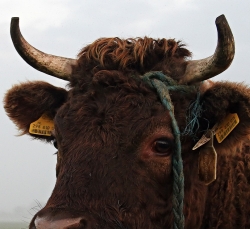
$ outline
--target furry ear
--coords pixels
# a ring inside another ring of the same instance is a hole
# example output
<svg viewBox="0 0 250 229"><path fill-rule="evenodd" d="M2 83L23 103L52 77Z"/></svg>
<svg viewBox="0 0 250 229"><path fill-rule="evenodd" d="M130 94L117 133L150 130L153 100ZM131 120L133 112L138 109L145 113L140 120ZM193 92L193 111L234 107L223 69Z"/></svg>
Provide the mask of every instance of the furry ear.
<svg viewBox="0 0 250 229"><path fill-rule="evenodd" d="M39 81L33 82L28 82L13 86L6 94L4 100L4 107L6 112L10 118L17 126L22 133L23 134L29 134L29 128L30 124L38 119L45 113L52 119L53 119L55 115L58 108L66 101L67 97L67 92L65 89L56 87L45 82ZM47 139L49 140L49 138L37 135L32 135L33 137Z"/></svg>
<svg viewBox="0 0 250 229"><path fill-rule="evenodd" d="M222 121L228 113L237 113L239 117L240 122L236 127L229 135L220 145L228 148L228 150L230 146L236 146L244 142L248 141L250 132L250 88L240 83L221 82L217 82L204 93L202 101L203 107L203 113L202 117L209 121L210 128L216 123Z"/></svg>

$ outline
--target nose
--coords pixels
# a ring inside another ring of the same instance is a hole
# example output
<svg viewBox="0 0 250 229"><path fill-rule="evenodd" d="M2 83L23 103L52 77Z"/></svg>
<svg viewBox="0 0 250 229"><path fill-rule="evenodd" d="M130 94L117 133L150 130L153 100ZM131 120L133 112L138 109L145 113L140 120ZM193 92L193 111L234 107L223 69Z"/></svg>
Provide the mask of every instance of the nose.
<svg viewBox="0 0 250 229"><path fill-rule="evenodd" d="M48 217L41 217L37 216L34 222L34 227L30 227L33 229L74 229L87 229L88 227L86 219L82 218L83 217L73 218L51 219Z"/></svg>

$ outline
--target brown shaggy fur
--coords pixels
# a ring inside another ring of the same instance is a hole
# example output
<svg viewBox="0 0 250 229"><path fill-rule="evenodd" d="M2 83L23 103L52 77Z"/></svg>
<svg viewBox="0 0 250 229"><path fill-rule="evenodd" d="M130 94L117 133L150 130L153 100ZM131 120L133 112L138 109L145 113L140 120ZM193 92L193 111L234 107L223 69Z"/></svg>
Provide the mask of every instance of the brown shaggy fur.
<svg viewBox="0 0 250 229"><path fill-rule="evenodd" d="M58 108L66 101L67 97L67 91L61 88L55 87L45 82L37 81L32 82L28 82L13 86L8 92L5 98L4 103L4 107L7 113L10 118L18 127L22 134L28 134L30 124L39 118L41 114L45 113L53 119L55 115Z"/></svg>
<svg viewBox="0 0 250 229"><path fill-rule="evenodd" d="M82 49L78 56L78 64L71 78L71 85L74 87L78 87L85 88L86 84L90 83L94 74L101 70L118 70L131 76L132 75L138 76L150 71L160 71L178 81L185 72L186 64L185 60L191 57L191 52L184 47L186 46L179 41L178 42L173 39L154 39L145 37L143 38L131 39L109 38L101 38Z"/></svg>
<svg viewBox="0 0 250 229"><path fill-rule="evenodd" d="M153 70L160 70L177 80L181 78L186 65L185 59L191 53L173 40L155 40L150 38L122 40L118 38L109 39L105 38L97 41L83 49L79 55L78 63L71 78L71 88L68 92L43 82L30 82L13 87L5 96L5 111L25 134L29 124L45 112L54 117L55 129L55 137L58 143L57 182L50 198L45 207L34 216L29 228L34 228L36 217L53 220L60 218L81 217L81 222L69 228L114 229L153 229L172 228L173 223L172 206L172 172L171 158L173 151L173 136L169 114L162 105L155 91L134 76ZM241 84L225 82L217 82L202 95L201 103L203 111L198 136L202 135L202 131L220 121L230 112L235 112L239 115L240 123L230 135L220 144L215 141L215 147L218 154L217 180L206 187L198 178L198 158L199 150L191 151L195 143L190 136L182 136L182 151L185 179L185 198L184 202L185 228L194 229L225 228L229 229L240 228L250 228L250 152L249 145L250 123L250 89ZM186 125L186 115L191 102L195 101L199 88L188 93L170 92L175 109L175 115L179 126L182 132ZM169 142L168 154L160 155L154 150L155 140L165 138Z"/></svg>

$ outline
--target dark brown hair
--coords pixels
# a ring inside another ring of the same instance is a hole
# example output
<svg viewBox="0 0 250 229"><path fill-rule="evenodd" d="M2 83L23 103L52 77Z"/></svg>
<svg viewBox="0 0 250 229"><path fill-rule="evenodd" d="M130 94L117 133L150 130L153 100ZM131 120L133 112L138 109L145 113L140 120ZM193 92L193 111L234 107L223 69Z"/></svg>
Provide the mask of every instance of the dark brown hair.
<svg viewBox="0 0 250 229"><path fill-rule="evenodd" d="M191 57L191 52L185 48L185 45L180 41L176 41L173 39L155 39L146 37L142 38L135 38L121 39L116 37L114 38L101 38L89 45L83 48L78 55L78 64L74 70L74 73L71 80L71 86L78 86L84 84L89 81L88 77L92 78L94 74L101 70L119 70L125 73L132 75L144 74L145 72L152 71L161 71L175 79L179 79L184 74L186 65L186 59Z"/></svg>

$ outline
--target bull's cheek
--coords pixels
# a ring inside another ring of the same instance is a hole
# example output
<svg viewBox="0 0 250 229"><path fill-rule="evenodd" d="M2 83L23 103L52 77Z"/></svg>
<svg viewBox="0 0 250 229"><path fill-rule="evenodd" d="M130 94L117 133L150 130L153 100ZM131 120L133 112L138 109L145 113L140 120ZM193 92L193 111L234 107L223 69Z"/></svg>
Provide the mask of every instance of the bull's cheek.
<svg viewBox="0 0 250 229"><path fill-rule="evenodd" d="M171 180L172 166L172 161L171 163L172 157L170 156L166 158L160 158L154 159L150 161L148 161L150 169L153 173L155 177L160 183L165 184Z"/></svg>

